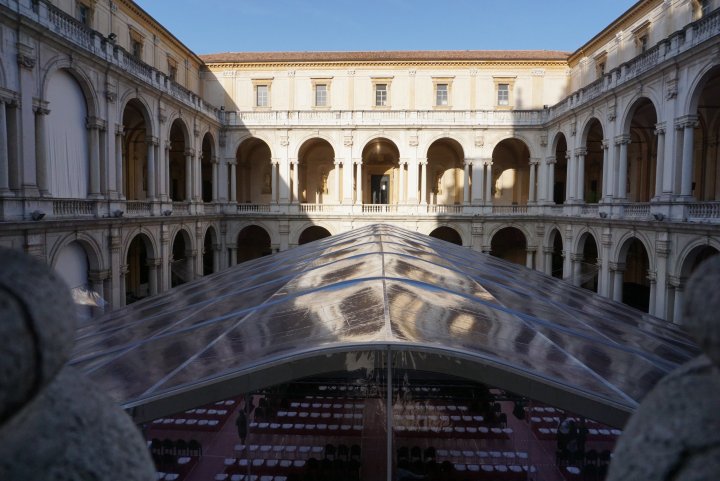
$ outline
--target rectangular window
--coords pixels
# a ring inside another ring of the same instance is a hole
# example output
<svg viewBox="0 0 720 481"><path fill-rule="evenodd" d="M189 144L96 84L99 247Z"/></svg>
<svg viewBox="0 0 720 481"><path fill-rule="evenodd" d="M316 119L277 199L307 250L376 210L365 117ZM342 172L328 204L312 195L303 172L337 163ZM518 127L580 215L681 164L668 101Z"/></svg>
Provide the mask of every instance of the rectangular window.
<svg viewBox="0 0 720 481"><path fill-rule="evenodd" d="M131 43L132 55L139 59L143 58L142 57L142 53L143 45L140 41L134 40L131 41Z"/></svg>
<svg viewBox="0 0 720 481"><path fill-rule="evenodd" d="M268 85L256 85L256 107L268 107L269 104L268 99Z"/></svg>
<svg viewBox="0 0 720 481"><path fill-rule="evenodd" d="M509 84L502 83L498 85L498 105L506 106L509 105Z"/></svg>
<svg viewBox="0 0 720 481"><path fill-rule="evenodd" d="M315 107L327 107L327 84L315 84Z"/></svg>
<svg viewBox="0 0 720 481"><path fill-rule="evenodd" d="M90 27L91 23L92 13L90 9L87 5L80 3L78 6L78 20L84 25Z"/></svg>
<svg viewBox="0 0 720 481"><path fill-rule="evenodd" d="M648 45L648 35L644 35L639 38L640 50L641 54L642 53L646 52Z"/></svg>
<svg viewBox="0 0 720 481"><path fill-rule="evenodd" d="M436 106L447 106L449 103L448 88L448 84L442 83L437 83L436 86Z"/></svg>
<svg viewBox="0 0 720 481"><path fill-rule="evenodd" d="M388 106L387 99L387 84L375 84L375 106Z"/></svg>

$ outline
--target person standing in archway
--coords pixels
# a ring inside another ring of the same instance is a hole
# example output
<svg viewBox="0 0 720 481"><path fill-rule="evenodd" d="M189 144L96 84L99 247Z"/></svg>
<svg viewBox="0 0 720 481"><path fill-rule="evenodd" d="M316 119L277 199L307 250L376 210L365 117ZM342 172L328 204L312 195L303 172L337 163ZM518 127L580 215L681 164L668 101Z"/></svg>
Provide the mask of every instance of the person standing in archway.
<svg viewBox="0 0 720 481"><path fill-rule="evenodd" d="M238 432L239 437L242 445L244 445L248 434L248 419L244 408L242 408L238 411L238 415L236 420L236 424Z"/></svg>

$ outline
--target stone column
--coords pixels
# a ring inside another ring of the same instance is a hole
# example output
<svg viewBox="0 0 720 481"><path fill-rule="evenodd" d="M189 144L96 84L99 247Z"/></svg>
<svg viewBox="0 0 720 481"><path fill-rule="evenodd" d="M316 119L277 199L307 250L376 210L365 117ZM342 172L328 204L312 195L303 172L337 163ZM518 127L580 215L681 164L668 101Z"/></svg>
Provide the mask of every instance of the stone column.
<svg viewBox="0 0 720 481"><path fill-rule="evenodd" d="M650 284L650 288L648 310L648 314L655 316L656 298L657 291L656 287L656 273L653 271L648 271L647 279L649 280Z"/></svg>
<svg viewBox="0 0 720 481"><path fill-rule="evenodd" d="M615 142L620 148L620 152L618 162L617 177L617 183L616 187L615 198L622 201L627 199L627 181L628 159L628 146L631 140L629 135L617 136Z"/></svg>
<svg viewBox="0 0 720 481"><path fill-rule="evenodd" d="M492 159L486 159L485 162L486 173L485 174L485 205L491 206L493 202L492 197L492 166L493 164Z"/></svg>
<svg viewBox="0 0 720 481"><path fill-rule="evenodd" d="M236 174L237 162L234 158L227 163L230 165L230 190L228 202L237 203L237 176Z"/></svg>
<svg viewBox="0 0 720 481"><path fill-rule="evenodd" d="M342 200L341 189L341 166L344 164L338 160L334 160L335 177L334 180L335 199L334 200L336 204L341 204Z"/></svg>
<svg viewBox="0 0 720 481"><path fill-rule="evenodd" d="M278 194L278 171L280 163L278 159L273 159L271 162L271 204L277 204Z"/></svg>
<svg viewBox="0 0 720 481"><path fill-rule="evenodd" d="M533 269L534 267L534 256L536 249L537 248L529 247L526 250L526 267Z"/></svg>
<svg viewBox="0 0 720 481"><path fill-rule="evenodd" d="M660 122L655 125L655 133L657 137L657 148L656 169L655 188L654 197L661 197L663 190L663 183L665 156L664 158L665 144L665 122Z"/></svg>
<svg viewBox="0 0 720 481"><path fill-rule="evenodd" d="M655 276L656 282L654 315L664 319L668 319L667 304L668 279L667 271L668 259L671 248L671 241L666 239L658 239L655 246L656 258L656 271Z"/></svg>
<svg viewBox="0 0 720 481"><path fill-rule="evenodd" d="M149 200L156 200L156 171L155 152L155 148L157 145L157 137L148 136L146 139L147 147L147 168L148 176L147 183L148 187L147 196Z"/></svg>
<svg viewBox="0 0 720 481"><path fill-rule="evenodd" d="M123 159L124 137L124 128L122 124L116 125L115 154L116 185L119 200L124 200L125 198L123 172Z"/></svg>
<svg viewBox="0 0 720 481"><path fill-rule="evenodd" d="M211 159L212 171L212 187L211 202L217 202L219 195L219 159L215 156Z"/></svg>
<svg viewBox="0 0 720 481"><path fill-rule="evenodd" d="M685 279L679 278L674 278L672 284L674 287L674 295L673 318L673 322L676 324L682 324L684 320L682 316L683 311L684 297L684 289Z"/></svg>
<svg viewBox="0 0 720 481"><path fill-rule="evenodd" d="M160 259L147 259L147 266L149 270L149 276L148 274L149 284L149 292L150 296L154 296L158 294L158 269L161 264L162 260Z"/></svg>
<svg viewBox="0 0 720 481"><path fill-rule="evenodd" d="M9 162L8 139L6 135L7 129L6 109L5 105L6 101L0 97L0 197L4 197L12 194L9 188Z"/></svg>
<svg viewBox="0 0 720 481"><path fill-rule="evenodd" d="M86 126L89 132L89 144L90 163L89 170L90 182L89 197L96 199L102 197L100 187L101 179L100 156L100 141L99 136L102 120L94 117L87 119Z"/></svg>
<svg viewBox="0 0 720 481"><path fill-rule="evenodd" d="M576 157L577 173L576 189L576 193L575 197L578 202L584 202L585 171L585 161L587 153L587 149L585 147L576 149L575 153Z"/></svg>
<svg viewBox="0 0 720 481"><path fill-rule="evenodd" d="M609 173L608 156L609 142L607 139L603 139L601 146L603 151L602 178L602 190L601 199L607 199L608 195L609 185Z"/></svg>
<svg viewBox="0 0 720 481"><path fill-rule="evenodd" d="M363 195L362 188L363 184L362 169L362 159L358 159L355 163L356 163L356 205L363 205Z"/></svg>
<svg viewBox="0 0 720 481"><path fill-rule="evenodd" d="M692 195L693 160L694 142L694 130L698 123L698 116L688 115L678 120L683 130L683 143L681 171L680 196L688 197Z"/></svg>
<svg viewBox="0 0 720 481"><path fill-rule="evenodd" d="M45 108L48 102L41 102L40 105L34 107L33 110L35 113L35 143L36 169L36 183L41 195L45 196L49 195L48 175L47 144L47 134L46 119L51 110Z"/></svg>
<svg viewBox="0 0 720 481"><path fill-rule="evenodd" d="M221 259L222 245L217 243L212 244L213 258L213 273L221 271Z"/></svg>
<svg viewBox="0 0 720 481"><path fill-rule="evenodd" d="M572 269L572 284L579 287L582 283L582 263L584 259L583 254L574 253L569 257L571 257Z"/></svg>
<svg viewBox="0 0 720 481"><path fill-rule="evenodd" d="M405 191L406 185L406 181L405 168L408 163L404 160L399 161L399 181L398 200L398 204L404 204L406 199L406 195Z"/></svg>
<svg viewBox="0 0 720 481"><path fill-rule="evenodd" d="M427 178L427 166L428 162L426 158L419 161L421 180L421 194L420 205L427 205L428 201L427 200L427 189L428 185Z"/></svg>
<svg viewBox="0 0 720 481"><path fill-rule="evenodd" d="M479 205L483 204L484 171L484 164L481 160L477 159L472 161L472 181L473 179L472 188L472 198L471 203L474 205Z"/></svg>
<svg viewBox="0 0 720 481"><path fill-rule="evenodd" d="M546 183L548 178L547 169L548 171L546 162L542 159L538 159L537 164L538 164L537 171L537 203L542 204L546 203L547 199L547 187Z"/></svg>
<svg viewBox="0 0 720 481"><path fill-rule="evenodd" d="M127 275L129 272L129 267L126 263L120 267L120 279L119 277L120 290L119 294L120 300L116 307L121 307L126 305L127 293L126 285L127 279Z"/></svg>
<svg viewBox="0 0 720 481"><path fill-rule="evenodd" d="M610 270L609 255L612 242L612 236L608 229L607 231L602 233L600 241L601 248L600 269L598 281L598 294L608 298L610 294L610 286L611 282L610 275Z"/></svg>
<svg viewBox="0 0 720 481"><path fill-rule="evenodd" d="M537 199L536 188L536 172L539 161L535 159L532 159L529 164L530 173L529 177L529 194L528 203L536 203Z"/></svg>
<svg viewBox="0 0 720 481"><path fill-rule="evenodd" d="M193 184L192 180L193 174L193 161L194 153L192 149L186 149L184 153L185 157L185 176L186 174L185 183L185 201L191 202L193 195Z"/></svg>
<svg viewBox="0 0 720 481"><path fill-rule="evenodd" d="M547 189L546 187L547 195L547 200L549 204L554 204L554 188L555 168L556 160L555 156L551 156L546 158L547 170Z"/></svg>
<svg viewBox="0 0 720 481"><path fill-rule="evenodd" d="M543 253L545 257L544 266L544 273L549 276L552 276L552 267L553 269L552 260L552 256L554 251L552 247L543 247Z"/></svg>
<svg viewBox="0 0 720 481"><path fill-rule="evenodd" d="M575 200L576 196L577 189L576 162L576 157L571 154L569 149L566 154L566 164L567 168L566 175L566 203L571 203Z"/></svg>
<svg viewBox="0 0 720 481"><path fill-rule="evenodd" d="M612 299L618 302L622 302L623 286L623 278L625 267L625 263L610 263L610 268L612 272L613 277L612 294Z"/></svg>
<svg viewBox="0 0 720 481"><path fill-rule="evenodd" d="M470 202L470 172L472 165L472 159L465 159L464 164L464 173L463 196L462 203L467 206Z"/></svg>
<svg viewBox="0 0 720 481"><path fill-rule="evenodd" d="M292 204L299 204L299 160L290 160L293 169L292 174Z"/></svg>
<svg viewBox="0 0 720 481"><path fill-rule="evenodd" d="M235 246L229 246L230 254L230 267L235 266L237 263L237 246L233 245Z"/></svg>

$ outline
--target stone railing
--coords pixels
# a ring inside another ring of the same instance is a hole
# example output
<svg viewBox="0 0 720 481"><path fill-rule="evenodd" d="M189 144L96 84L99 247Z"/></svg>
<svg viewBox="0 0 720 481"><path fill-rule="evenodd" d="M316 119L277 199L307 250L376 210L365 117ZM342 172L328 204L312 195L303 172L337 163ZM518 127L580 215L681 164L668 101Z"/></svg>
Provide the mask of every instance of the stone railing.
<svg viewBox="0 0 720 481"><path fill-rule="evenodd" d="M687 212L687 218L691 220L709 220L715 222L720 221L720 202L714 201L716 202L699 202L688 205Z"/></svg>
<svg viewBox="0 0 720 481"><path fill-rule="evenodd" d="M717 9L705 17L688 25L679 31L662 40L648 50L608 72L600 78L580 88L561 101L548 109L547 121L555 120L572 109L576 109L581 106L649 71L654 69L663 62L671 60L699 43L720 35L720 9Z"/></svg>
<svg viewBox="0 0 720 481"><path fill-rule="evenodd" d="M509 215L524 215L528 214L528 205L492 205L492 214Z"/></svg>
<svg viewBox="0 0 720 481"><path fill-rule="evenodd" d="M463 206L459 205L452 205L432 204L428 204L426 212L429 214L463 214Z"/></svg>
<svg viewBox="0 0 720 481"><path fill-rule="evenodd" d="M396 214L398 211L398 206L391 204L362 204L362 213L383 214L385 213L390 214Z"/></svg>
<svg viewBox="0 0 720 481"><path fill-rule="evenodd" d="M651 214L650 209L650 203L628 203L623 206L623 218L644 219L648 218Z"/></svg>
<svg viewBox="0 0 720 481"><path fill-rule="evenodd" d="M244 204L240 203L236 205L238 213L267 213L271 212L270 204L258 204L246 203Z"/></svg>
<svg viewBox="0 0 720 481"><path fill-rule="evenodd" d="M96 201L80 199L53 199L52 203L53 209L53 216L58 217L84 217L95 216L96 212Z"/></svg>
<svg viewBox="0 0 720 481"><path fill-rule="evenodd" d="M129 216L150 216L152 213L152 203L149 201L138 201L130 200L125 202L126 210L126 214Z"/></svg>
<svg viewBox="0 0 720 481"><path fill-rule="evenodd" d="M599 204L586 204L581 206L580 211L580 215L583 217L599 217Z"/></svg>
<svg viewBox="0 0 720 481"><path fill-rule="evenodd" d="M175 215L188 215L190 212L190 204L187 202L178 201L176 202L172 202L172 213Z"/></svg>
<svg viewBox="0 0 720 481"><path fill-rule="evenodd" d="M96 56L103 65L109 63L152 88L166 93L194 110L202 113L222 123L221 110L205 102L197 95L173 81L164 73L138 59L99 32L91 29L46 0L0 0L0 6L4 6L22 17L24 21L34 22L44 29L62 38L82 51Z"/></svg>
<svg viewBox="0 0 720 481"><path fill-rule="evenodd" d="M543 125L547 113L543 110L519 110L505 111L481 110L436 111L430 110L392 111L356 110L348 111L228 111L225 118L227 126L283 126L287 127L300 126L324 126L335 127L376 125L401 126L474 126L479 125L538 126Z"/></svg>

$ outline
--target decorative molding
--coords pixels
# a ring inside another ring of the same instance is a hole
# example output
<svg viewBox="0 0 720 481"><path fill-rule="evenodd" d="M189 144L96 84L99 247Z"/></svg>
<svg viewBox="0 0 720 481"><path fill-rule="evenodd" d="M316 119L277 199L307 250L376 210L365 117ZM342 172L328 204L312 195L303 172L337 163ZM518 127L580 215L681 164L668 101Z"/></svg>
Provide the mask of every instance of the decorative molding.
<svg viewBox="0 0 720 481"><path fill-rule="evenodd" d="M32 70L35 66L36 62L36 58L35 51L34 47L19 42L16 44L18 53L17 54L17 61L20 67L25 69Z"/></svg>

